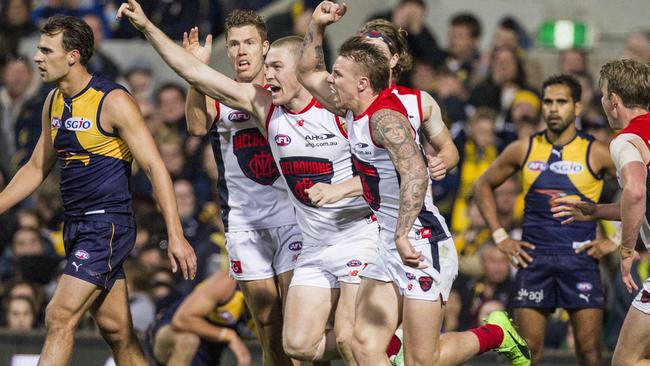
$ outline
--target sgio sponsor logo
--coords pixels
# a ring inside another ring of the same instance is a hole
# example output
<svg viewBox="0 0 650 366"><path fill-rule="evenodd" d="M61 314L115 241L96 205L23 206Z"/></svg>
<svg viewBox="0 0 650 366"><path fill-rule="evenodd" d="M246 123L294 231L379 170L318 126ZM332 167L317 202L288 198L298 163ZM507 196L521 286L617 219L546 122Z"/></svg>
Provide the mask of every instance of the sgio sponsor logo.
<svg viewBox="0 0 650 366"><path fill-rule="evenodd" d="M527 300L533 301L536 303L540 303L544 298L544 296L543 289L538 291L530 291L524 288L523 288L518 291L517 295L517 299L518 301Z"/></svg>
<svg viewBox="0 0 650 366"><path fill-rule="evenodd" d="M549 169L553 172L557 174L567 175L580 173L584 170L584 166L580 163L569 161L558 161L550 164Z"/></svg>
<svg viewBox="0 0 650 366"><path fill-rule="evenodd" d="M82 117L71 117L66 120L63 124L64 129L75 131L85 131L89 130L92 126L92 121L85 119Z"/></svg>

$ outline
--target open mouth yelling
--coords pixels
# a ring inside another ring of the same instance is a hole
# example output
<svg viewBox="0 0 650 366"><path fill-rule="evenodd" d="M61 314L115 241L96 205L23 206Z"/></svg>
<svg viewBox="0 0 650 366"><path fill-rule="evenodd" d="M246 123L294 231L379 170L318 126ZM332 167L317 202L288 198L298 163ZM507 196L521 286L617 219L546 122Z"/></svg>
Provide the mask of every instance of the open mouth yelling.
<svg viewBox="0 0 650 366"><path fill-rule="evenodd" d="M237 65L238 69L241 70L245 70L249 68L250 66L250 62L246 60L240 60Z"/></svg>

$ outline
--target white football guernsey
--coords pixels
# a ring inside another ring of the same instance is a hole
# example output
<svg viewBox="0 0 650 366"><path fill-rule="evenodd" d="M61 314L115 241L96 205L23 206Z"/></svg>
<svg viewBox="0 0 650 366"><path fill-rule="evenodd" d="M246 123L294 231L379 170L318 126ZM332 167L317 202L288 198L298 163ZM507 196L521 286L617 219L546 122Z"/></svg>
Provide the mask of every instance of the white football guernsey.
<svg viewBox="0 0 650 366"><path fill-rule="evenodd" d="M267 141L258 128L258 123L248 113L236 110L216 101L217 115L209 133L218 169L218 187L222 211L222 218L227 232L246 231L284 226L295 224L295 212L287 196L285 184L274 161Z"/></svg>
<svg viewBox="0 0 650 366"><path fill-rule="evenodd" d="M269 143L277 164L288 186L290 198L296 209L296 219L306 241L317 242L324 240L333 241L340 232L359 224L365 224L371 211L361 197L349 198L318 208L310 200L305 190L317 183L337 184L353 177L353 172L349 142L346 133L337 117L322 107L314 99L299 113L293 113L281 106L274 106L269 113L266 123Z"/></svg>

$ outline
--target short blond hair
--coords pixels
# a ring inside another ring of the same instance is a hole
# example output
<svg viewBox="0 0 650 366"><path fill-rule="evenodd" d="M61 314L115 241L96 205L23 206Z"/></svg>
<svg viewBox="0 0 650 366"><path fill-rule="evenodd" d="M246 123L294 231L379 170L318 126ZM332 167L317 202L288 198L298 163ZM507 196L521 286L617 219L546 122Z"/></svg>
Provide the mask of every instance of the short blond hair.
<svg viewBox="0 0 650 366"><path fill-rule="evenodd" d="M601 88L605 80L607 81L607 90L609 94L615 93L620 97L623 104L626 108L642 108L646 110L650 109L650 66L630 59L610 61L601 68L599 84Z"/></svg>

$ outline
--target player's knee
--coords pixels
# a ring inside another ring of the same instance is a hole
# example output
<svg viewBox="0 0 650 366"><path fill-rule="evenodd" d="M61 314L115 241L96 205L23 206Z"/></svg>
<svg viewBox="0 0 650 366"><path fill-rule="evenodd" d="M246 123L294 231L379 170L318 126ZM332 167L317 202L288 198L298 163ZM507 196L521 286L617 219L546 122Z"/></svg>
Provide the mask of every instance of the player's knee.
<svg viewBox="0 0 650 366"><path fill-rule="evenodd" d="M444 365L440 357L440 350L436 349L432 351L424 349L418 349L410 350L407 348L405 348L405 364L410 365L417 366L440 365Z"/></svg>
<svg viewBox="0 0 650 366"><path fill-rule="evenodd" d="M371 355L375 354L378 352L382 352L380 345L373 341L374 337L356 329L355 330L352 337L351 344L353 354L355 359L367 359Z"/></svg>
<svg viewBox="0 0 650 366"><path fill-rule="evenodd" d="M296 359L305 361L309 361L313 360L316 354L317 344L312 344L303 335L293 336L286 336L286 332L283 338L283 348L285 353L290 357Z"/></svg>
<svg viewBox="0 0 650 366"><path fill-rule="evenodd" d="M200 344L200 337L194 333L184 332L179 332L174 335L174 353L194 354L198 348Z"/></svg>
<svg viewBox="0 0 650 366"><path fill-rule="evenodd" d="M612 357L612 366L631 366L635 364L637 360L634 360L629 357L629 353L625 352L621 352L618 346L617 347Z"/></svg>
<svg viewBox="0 0 650 366"><path fill-rule="evenodd" d="M336 334L336 338L337 346L341 349L351 349L352 343L354 337L353 330L348 327L344 329L337 329L335 333Z"/></svg>
<svg viewBox="0 0 650 366"><path fill-rule="evenodd" d="M53 302L52 302L46 307L45 316L45 325L49 332L72 331L76 326L77 315L73 311Z"/></svg>

